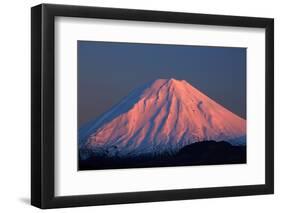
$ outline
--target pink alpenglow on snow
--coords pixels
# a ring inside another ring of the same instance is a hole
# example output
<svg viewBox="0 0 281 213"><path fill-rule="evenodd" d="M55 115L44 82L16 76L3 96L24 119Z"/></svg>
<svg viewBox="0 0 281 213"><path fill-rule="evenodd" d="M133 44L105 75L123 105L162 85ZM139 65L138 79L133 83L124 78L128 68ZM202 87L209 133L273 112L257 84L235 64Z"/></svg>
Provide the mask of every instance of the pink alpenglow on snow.
<svg viewBox="0 0 281 213"><path fill-rule="evenodd" d="M176 152L185 146L194 143L207 140L222 141L226 141L234 145L245 145L246 141L246 120L233 113L202 93L184 80L166 79L159 79L148 83L134 90L118 104L95 120L86 125L79 130L79 145L80 155L82 159L86 159L92 154L101 154L110 157L124 157L151 154L155 155L163 153L172 153Z"/></svg>

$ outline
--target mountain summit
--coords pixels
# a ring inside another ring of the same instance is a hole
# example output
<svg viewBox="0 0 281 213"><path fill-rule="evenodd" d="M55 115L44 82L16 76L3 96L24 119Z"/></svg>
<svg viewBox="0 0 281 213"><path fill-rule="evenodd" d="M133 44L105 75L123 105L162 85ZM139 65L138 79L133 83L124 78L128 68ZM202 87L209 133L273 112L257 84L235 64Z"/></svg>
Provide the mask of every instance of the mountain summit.
<svg viewBox="0 0 281 213"><path fill-rule="evenodd" d="M92 155L105 155L109 157L124 157L150 154L157 155L163 153L173 153L185 146L192 143L208 140L220 141L222 140L227 141L235 145L245 143L246 131L246 121L228 110L205 95L184 80L166 79L159 79L148 83L134 90L118 104L95 120L86 125L79 130L79 149L81 158L86 159Z"/></svg>

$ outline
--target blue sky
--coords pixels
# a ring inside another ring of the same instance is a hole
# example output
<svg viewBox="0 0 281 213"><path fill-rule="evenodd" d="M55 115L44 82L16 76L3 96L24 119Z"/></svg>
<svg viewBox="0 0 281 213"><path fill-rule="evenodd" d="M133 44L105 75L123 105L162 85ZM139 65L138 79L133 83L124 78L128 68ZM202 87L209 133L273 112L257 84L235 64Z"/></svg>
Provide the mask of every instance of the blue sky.
<svg viewBox="0 0 281 213"><path fill-rule="evenodd" d="M78 55L78 122L79 126L89 121L94 119L117 103L133 89L148 81L160 78L173 78L181 80L185 80L217 102L241 117L246 118L246 48L216 47L177 45L128 43L84 41L78 41L77 47Z"/></svg>

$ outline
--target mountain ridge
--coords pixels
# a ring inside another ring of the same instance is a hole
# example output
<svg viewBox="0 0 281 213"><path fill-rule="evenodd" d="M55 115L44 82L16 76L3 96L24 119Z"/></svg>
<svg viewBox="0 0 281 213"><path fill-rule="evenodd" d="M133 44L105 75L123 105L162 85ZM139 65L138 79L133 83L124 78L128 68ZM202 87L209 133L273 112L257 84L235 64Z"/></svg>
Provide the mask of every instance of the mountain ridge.
<svg viewBox="0 0 281 213"><path fill-rule="evenodd" d="M243 138L246 134L246 121L220 105L185 81L173 79L158 79L147 83L135 89L127 96L116 105L97 119L79 130L79 146L81 158L86 158L92 154L114 156L119 156L138 155L148 153L158 154L157 153L178 151L181 147L198 141L207 140L227 140L234 144L244 144L244 141L235 141L236 138Z"/></svg>

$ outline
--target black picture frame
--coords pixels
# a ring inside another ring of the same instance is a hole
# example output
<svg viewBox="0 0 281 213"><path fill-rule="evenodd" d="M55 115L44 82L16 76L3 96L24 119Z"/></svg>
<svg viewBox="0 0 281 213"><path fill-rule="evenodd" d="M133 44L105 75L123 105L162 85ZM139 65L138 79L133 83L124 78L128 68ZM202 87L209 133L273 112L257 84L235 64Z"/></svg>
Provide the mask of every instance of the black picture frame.
<svg viewBox="0 0 281 213"><path fill-rule="evenodd" d="M42 4L31 8L31 89L32 102L31 100L31 169L31 204L42 209L51 208L70 207L113 204L147 202L219 197L270 194L274 193L274 20L270 18L264 18L216 15L185 13L157 11L106 8L98 7L74 6L46 4ZM205 25L232 26L258 28L264 28L266 33L265 64L266 102L266 106L265 169L265 184L257 185L235 186L230 186L209 188L169 190L105 194L64 196L56 197L54 193L55 185L54 155L55 105L54 93L55 89L54 80L55 76L54 59L54 21L57 16L110 19L170 23L196 24Z"/></svg>

